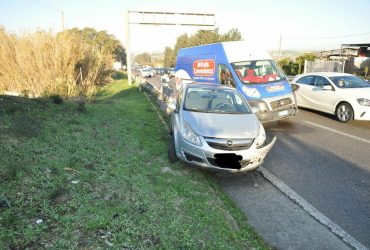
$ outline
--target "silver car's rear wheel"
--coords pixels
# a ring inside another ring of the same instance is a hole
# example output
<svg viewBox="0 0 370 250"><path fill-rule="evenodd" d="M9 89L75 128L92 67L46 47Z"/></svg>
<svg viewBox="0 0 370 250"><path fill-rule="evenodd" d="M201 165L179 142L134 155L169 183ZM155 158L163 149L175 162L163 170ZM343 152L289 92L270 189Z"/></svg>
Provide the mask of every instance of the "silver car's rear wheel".
<svg viewBox="0 0 370 250"><path fill-rule="evenodd" d="M339 104L336 109L336 115L339 121L345 123L353 119L354 113L353 115L353 110L350 104L346 103L347 102L343 102Z"/></svg>

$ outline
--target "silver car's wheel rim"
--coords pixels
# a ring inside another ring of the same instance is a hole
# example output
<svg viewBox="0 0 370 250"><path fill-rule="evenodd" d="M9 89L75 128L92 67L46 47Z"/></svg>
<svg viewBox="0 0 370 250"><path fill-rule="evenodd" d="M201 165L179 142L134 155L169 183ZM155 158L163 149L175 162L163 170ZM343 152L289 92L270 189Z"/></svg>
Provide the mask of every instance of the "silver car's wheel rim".
<svg viewBox="0 0 370 250"><path fill-rule="evenodd" d="M338 117L341 121L345 121L349 120L352 114L352 112L350 108L346 105L341 105L338 110Z"/></svg>

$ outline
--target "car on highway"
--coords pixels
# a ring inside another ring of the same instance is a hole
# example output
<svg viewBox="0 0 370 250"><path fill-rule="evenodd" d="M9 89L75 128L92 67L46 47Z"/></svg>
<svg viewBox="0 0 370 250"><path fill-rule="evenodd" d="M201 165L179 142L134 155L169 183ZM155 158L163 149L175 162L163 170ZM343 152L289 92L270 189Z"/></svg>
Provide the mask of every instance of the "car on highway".
<svg viewBox="0 0 370 250"><path fill-rule="evenodd" d="M175 75L175 68L169 68L168 71L168 73L170 77L174 77Z"/></svg>
<svg viewBox="0 0 370 250"><path fill-rule="evenodd" d="M298 75L292 80L292 84L297 84L299 87L296 93L297 106L307 108L335 115L340 122L348 122L353 119L358 120L370 120L370 84L366 81L354 75L345 73L322 72L320 73L310 73Z"/></svg>
<svg viewBox="0 0 370 250"><path fill-rule="evenodd" d="M225 42L209 44L199 46L183 48L179 50L176 60L176 72L183 70L188 74L189 78L199 83L210 83L235 87L247 100L250 106L258 108L257 116L263 123L290 118L295 116L298 110L294 96L294 90L289 83L284 73L268 52L259 45L243 41L234 41L230 42Z"/></svg>
<svg viewBox="0 0 370 250"><path fill-rule="evenodd" d="M143 68L145 69L141 69L139 70L141 77L146 78L151 77L155 76L154 75L151 69L147 68Z"/></svg>
<svg viewBox="0 0 370 250"><path fill-rule="evenodd" d="M176 104L172 103L168 106L173 110L171 117L170 130L170 136L168 150L168 154L170 162L175 162L179 159L190 164L203 168L221 171L234 172L241 172L254 170L262 164L265 157L276 141L276 136L268 143L266 143L266 134L263 126L251 108L244 97L234 88L221 85L207 84L184 84L177 96ZM256 113L256 108L252 109Z"/></svg>

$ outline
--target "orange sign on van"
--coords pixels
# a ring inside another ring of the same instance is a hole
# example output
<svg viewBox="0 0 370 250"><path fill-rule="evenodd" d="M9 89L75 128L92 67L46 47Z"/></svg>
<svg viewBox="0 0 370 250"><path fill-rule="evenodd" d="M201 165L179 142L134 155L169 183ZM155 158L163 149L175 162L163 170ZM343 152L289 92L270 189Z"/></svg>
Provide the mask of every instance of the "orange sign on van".
<svg viewBox="0 0 370 250"><path fill-rule="evenodd" d="M213 76L215 73L215 61L212 59L205 59L203 60L195 60L193 63L193 72L194 76Z"/></svg>

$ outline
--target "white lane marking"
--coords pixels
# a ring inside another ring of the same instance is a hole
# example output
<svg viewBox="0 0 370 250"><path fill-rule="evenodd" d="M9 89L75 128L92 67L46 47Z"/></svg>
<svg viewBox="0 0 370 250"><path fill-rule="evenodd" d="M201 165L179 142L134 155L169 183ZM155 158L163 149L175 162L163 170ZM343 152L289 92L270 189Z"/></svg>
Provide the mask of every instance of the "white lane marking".
<svg viewBox="0 0 370 250"><path fill-rule="evenodd" d="M299 195L283 182L275 176L268 170L261 166L258 170L265 178L269 181L278 189L296 203L301 207L310 215L319 222L328 228L338 237L347 244L353 247L358 250L369 250L367 248L354 238L346 232L339 226L332 221L324 215L314 207L307 201Z"/></svg>
<svg viewBox="0 0 370 250"><path fill-rule="evenodd" d="M346 136L353 139L370 144L370 140L356 136L346 133L339 131L335 129L334 129L321 125L308 121L304 121L304 122L309 124L313 126L314 126L327 130L341 135Z"/></svg>

